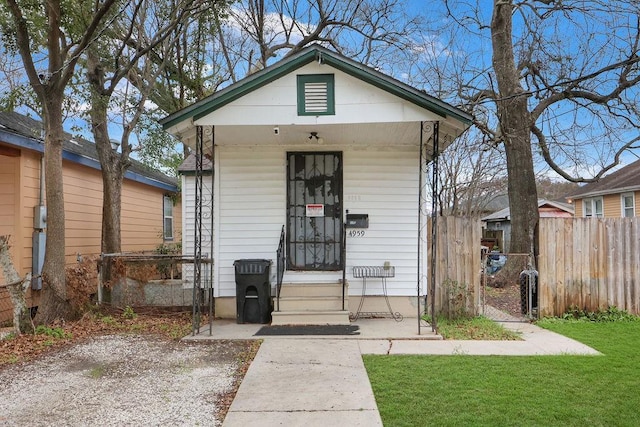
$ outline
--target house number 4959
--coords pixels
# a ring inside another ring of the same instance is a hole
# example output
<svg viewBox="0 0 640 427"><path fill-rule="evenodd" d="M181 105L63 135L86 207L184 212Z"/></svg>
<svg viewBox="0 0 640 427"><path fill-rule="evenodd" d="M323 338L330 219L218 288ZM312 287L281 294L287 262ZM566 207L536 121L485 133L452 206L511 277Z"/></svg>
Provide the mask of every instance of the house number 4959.
<svg viewBox="0 0 640 427"><path fill-rule="evenodd" d="M365 233L365 231L363 230L351 230L348 232L348 236L351 237L364 237Z"/></svg>

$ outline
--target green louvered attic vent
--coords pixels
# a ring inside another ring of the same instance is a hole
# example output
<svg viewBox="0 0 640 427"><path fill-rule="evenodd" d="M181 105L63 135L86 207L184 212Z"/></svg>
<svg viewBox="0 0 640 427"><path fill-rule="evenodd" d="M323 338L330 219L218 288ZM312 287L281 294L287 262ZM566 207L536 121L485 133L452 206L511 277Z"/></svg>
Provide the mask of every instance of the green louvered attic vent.
<svg viewBox="0 0 640 427"><path fill-rule="evenodd" d="M334 74L322 74L320 75L297 75L297 93L298 115L335 115L334 84Z"/></svg>

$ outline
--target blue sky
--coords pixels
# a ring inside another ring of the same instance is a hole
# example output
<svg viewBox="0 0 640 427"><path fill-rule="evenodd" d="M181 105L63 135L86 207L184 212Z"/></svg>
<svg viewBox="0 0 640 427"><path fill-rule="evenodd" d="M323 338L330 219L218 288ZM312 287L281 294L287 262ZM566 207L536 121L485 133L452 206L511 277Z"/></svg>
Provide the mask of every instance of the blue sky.
<svg viewBox="0 0 640 427"><path fill-rule="evenodd" d="M468 25L470 30L474 29L472 21L465 16L473 16L470 6L479 4L477 12L487 24L489 20L493 2L483 0L477 3L471 0L463 2L457 1L450 1L456 19L448 18L438 14L443 12L443 2L439 1L413 0L407 0L405 12L411 15L423 14L442 26L444 30L454 30L454 36L459 37L455 46L448 46L449 32L439 32L426 30L422 33L414 35L415 39L425 41L438 58L422 58L441 62L448 61L453 67L457 64L462 64L465 71L475 73L479 77L474 82L483 82L484 86L494 83L490 81L488 72L482 72L489 67L491 53L487 30L479 33L472 31L463 34L463 25ZM567 43L565 48L572 50L580 49L585 39L589 39L589 43L599 43L611 35L611 31L601 31L597 24L582 21L580 25L589 24L591 28L580 38L575 38L572 43ZM395 66L389 65L384 71L392 74L399 79L409 74ZM549 43L546 48L550 49L556 44L566 43L571 40L570 33L560 35L553 43ZM558 123L562 126L563 120L567 128L571 117L568 113L568 107L559 107L558 111L564 116ZM546 31L546 35L552 37L560 33L557 28L549 27ZM515 29L523 28L520 14L515 14ZM419 80L419 72L416 80L415 75L410 83L415 83L419 89L425 87ZM629 132L620 134L620 138L631 137L638 133L635 129ZM69 130L79 122L72 120L67 120L67 126ZM624 162L635 161L634 155L624 155ZM117 127L112 127L112 137L119 138ZM593 119L586 116L580 116L577 121L588 121ZM607 58L603 56L590 59L595 62L599 60L603 61ZM428 61L421 65L425 71L429 70ZM90 138L90 134L85 132L85 136ZM588 137L584 132L582 138ZM602 143L601 148L608 146Z"/></svg>

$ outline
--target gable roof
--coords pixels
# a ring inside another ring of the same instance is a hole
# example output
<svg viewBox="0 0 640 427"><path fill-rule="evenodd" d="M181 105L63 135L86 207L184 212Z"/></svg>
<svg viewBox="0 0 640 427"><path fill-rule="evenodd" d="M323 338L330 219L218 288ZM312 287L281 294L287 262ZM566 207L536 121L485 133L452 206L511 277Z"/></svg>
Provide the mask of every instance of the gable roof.
<svg viewBox="0 0 640 427"><path fill-rule="evenodd" d="M27 116L14 112L0 112L0 142L6 143L39 152L44 152L44 141L42 136L43 124L39 121ZM101 169L95 145L94 143L85 139L73 137L67 133L63 146L63 159L99 170ZM163 189L172 192L178 192L177 180L151 168L131 158L131 164L124 176L127 179Z"/></svg>
<svg viewBox="0 0 640 427"><path fill-rule="evenodd" d="M160 121L165 130L186 120L197 120L241 97L262 87L275 80L300 68L305 65L315 61L326 64L423 108L443 117L451 117L467 125L471 124L472 116L461 110L395 79L366 66L316 44L307 47L298 52L223 89L191 105L168 116Z"/></svg>
<svg viewBox="0 0 640 427"><path fill-rule="evenodd" d="M572 199L581 199L587 197L619 193L630 191L636 191L640 190L640 159L614 172L603 177L596 182L590 183L583 186L574 194L566 198Z"/></svg>
<svg viewBox="0 0 640 427"><path fill-rule="evenodd" d="M573 215L574 213L574 209L571 205L559 202L556 202L543 199L538 199L538 209L546 205L562 210ZM482 218L482 221L510 221L510 208L508 207L488 215Z"/></svg>

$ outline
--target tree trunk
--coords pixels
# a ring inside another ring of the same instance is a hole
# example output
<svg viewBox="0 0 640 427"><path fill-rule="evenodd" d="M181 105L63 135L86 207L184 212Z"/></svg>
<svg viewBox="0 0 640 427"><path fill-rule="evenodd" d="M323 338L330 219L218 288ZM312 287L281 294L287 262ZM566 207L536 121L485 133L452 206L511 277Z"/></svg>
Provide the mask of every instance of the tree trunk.
<svg viewBox="0 0 640 427"><path fill-rule="evenodd" d="M123 159L124 155L119 155L117 151L111 147L111 143L108 131L108 108L109 96L104 93L104 73L99 57L89 50L87 56L87 78L91 87L91 102L90 113L93 135L102 171L103 193L102 224L101 247L102 253L121 253L121 202L123 179L124 173L128 165ZM111 281L111 258L107 258L101 266L103 283ZM102 291L103 302L110 303L111 299L110 289L105 287Z"/></svg>
<svg viewBox="0 0 640 427"><path fill-rule="evenodd" d="M121 209L121 199L123 179L123 175L119 154L112 149L107 131L107 112L105 108L91 106L91 114L93 133L102 170L103 192L102 227L101 252L106 253L119 253L121 249L121 223L120 219Z"/></svg>
<svg viewBox="0 0 640 427"><path fill-rule="evenodd" d="M67 318L71 313L71 306L66 297L65 270L65 226L64 193L62 170L63 131L62 118L62 93L50 92L46 100L44 120L45 130L45 171L47 214L47 236L42 276L43 280L43 286L39 304L39 308L35 320L39 324L47 324L59 318Z"/></svg>
<svg viewBox="0 0 640 427"><path fill-rule="evenodd" d="M34 333L34 326L30 315L30 311L27 306L25 296L28 285L31 279L31 273L27 274L22 280L15 268L10 252L9 237L4 235L0 237L0 266L2 269L4 277L7 282L7 287L13 306L13 316L14 334L19 335L22 333Z"/></svg>
<svg viewBox="0 0 640 427"><path fill-rule="evenodd" d="M539 216L531 142L531 119L527 103L528 98L520 84L519 74L515 64L512 37L512 21L513 5L511 1L495 0L491 27L493 54L493 65L498 85L498 96L497 107L500 129L504 142L508 175L508 193L512 228L509 253L535 255L537 251L537 227ZM511 278L511 273L520 273L522 259L527 257L510 256L504 270L507 277Z"/></svg>
<svg viewBox="0 0 640 427"><path fill-rule="evenodd" d="M105 108L91 106L91 113L93 133L102 171L103 194L101 252L108 254L121 252L121 201L123 174L120 164L120 158L115 150L111 146L107 130L107 112ZM111 280L111 269L113 258L107 257L101 266L102 282L108 284ZM111 293L109 287L102 287L102 303L111 303Z"/></svg>
<svg viewBox="0 0 640 427"><path fill-rule="evenodd" d="M62 173L62 154L64 137L63 124L63 104L66 86L73 76L78 60L82 57L87 46L95 40L94 33L100 34L103 25L116 1L110 0L95 3L93 16L80 14L72 19L70 14L64 14L61 0L51 0L27 4L16 0L5 0L3 4L3 12L9 11L14 28L7 36L17 49L22 59L25 73L42 109L45 134L44 142L45 150L44 154L47 210L47 232L46 249L42 275L43 283L36 322L47 324L58 318L64 318L72 314L72 308L67 298L65 278L65 229L64 192ZM35 7L43 11L42 19L35 25L28 17ZM79 37L68 35L67 30ZM46 65L46 72L39 68Z"/></svg>

